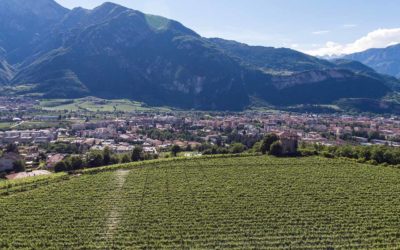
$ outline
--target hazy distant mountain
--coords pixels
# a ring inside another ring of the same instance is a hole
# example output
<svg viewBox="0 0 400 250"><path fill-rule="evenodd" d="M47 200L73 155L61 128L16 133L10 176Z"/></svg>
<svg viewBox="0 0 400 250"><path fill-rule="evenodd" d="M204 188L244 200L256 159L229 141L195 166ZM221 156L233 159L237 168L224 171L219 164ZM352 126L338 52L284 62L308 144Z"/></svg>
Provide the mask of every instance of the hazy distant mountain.
<svg viewBox="0 0 400 250"><path fill-rule="evenodd" d="M380 49L370 49L366 51L345 56L344 58L359 61L369 66L374 69L378 72L384 74L391 75L400 78L400 44L394 45L386 48Z"/></svg>
<svg viewBox="0 0 400 250"><path fill-rule="evenodd" d="M392 83L372 70L367 74L348 64L338 64L319 59L293 50L252 46L220 39L205 39L176 21L156 16L148 15L111 3L106 3L92 10L77 8L69 11L50 0L0 0L0 22L1 41L0 46L4 47L4 55L0 65L0 82L16 84L35 84L32 92L41 93L46 97L77 97L91 95L106 98L128 98L143 101L153 105L168 105L185 108L217 110L240 110L251 104L254 98L263 102L278 105L331 103L342 98L379 98L391 91ZM8 13L6 19L2 14ZM16 29L21 32L14 34Z"/></svg>
<svg viewBox="0 0 400 250"><path fill-rule="evenodd" d="M373 69L365 65L360 62L346 59L337 59L332 61L336 66L337 68L342 69L350 70L358 74L365 75L379 80L385 82L385 85L389 87L389 88L393 90L400 91L400 83L399 79L389 75L380 74L378 73Z"/></svg>

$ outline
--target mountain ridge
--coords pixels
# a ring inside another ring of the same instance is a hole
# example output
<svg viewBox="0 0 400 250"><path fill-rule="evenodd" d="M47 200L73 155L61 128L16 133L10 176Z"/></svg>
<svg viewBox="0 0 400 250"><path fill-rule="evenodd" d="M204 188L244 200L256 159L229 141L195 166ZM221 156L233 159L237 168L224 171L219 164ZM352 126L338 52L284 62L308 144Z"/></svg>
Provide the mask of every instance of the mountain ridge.
<svg viewBox="0 0 400 250"><path fill-rule="evenodd" d="M32 84L32 93L39 93L48 98L72 98L92 95L104 98L126 98L142 101L152 105L166 105L189 109L214 110L242 110L250 105L253 97L275 105L310 104L323 104L330 103L342 98L382 98L397 84L395 80L382 77L374 71L363 72L354 64L338 64L313 57L291 49L253 46L217 38L205 38L178 22L159 16L149 15L109 2L103 4L91 10L80 8L66 10L60 6L51 4L53 0L41 0L42 4L54 8L56 20L47 21L41 17L33 27L42 33L38 36L32 36L29 31L25 36L30 39L18 47L4 50L4 59L0 67L0 81L7 85ZM22 23L20 15L15 15L16 22ZM15 1L32 1L30 0L11 0Z"/></svg>
<svg viewBox="0 0 400 250"><path fill-rule="evenodd" d="M374 69L379 73L393 76L400 79L400 43L395 45L384 48L375 48L371 49L361 52L348 55L343 58L348 59L359 61L364 64L369 66Z"/></svg>

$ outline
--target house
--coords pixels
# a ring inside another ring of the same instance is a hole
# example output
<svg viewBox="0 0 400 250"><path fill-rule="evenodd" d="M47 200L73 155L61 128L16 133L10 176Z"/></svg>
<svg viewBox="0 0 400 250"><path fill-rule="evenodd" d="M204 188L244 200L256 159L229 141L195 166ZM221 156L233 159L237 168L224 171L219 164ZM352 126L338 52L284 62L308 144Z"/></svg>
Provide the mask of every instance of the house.
<svg viewBox="0 0 400 250"><path fill-rule="evenodd" d="M286 155L290 155L295 154L297 153L299 136L295 133L289 132L286 131L278 134L280 141L282 145L282 153Z"/></svg>
<svg viewBox="0 0 400 250"><path fill-rule="evenodd" d="M54 168L57 163L63 160L64 160L65 156L61 154L54 154L56 155L49 156L46 162L47 168L52 169Z"/></svg>

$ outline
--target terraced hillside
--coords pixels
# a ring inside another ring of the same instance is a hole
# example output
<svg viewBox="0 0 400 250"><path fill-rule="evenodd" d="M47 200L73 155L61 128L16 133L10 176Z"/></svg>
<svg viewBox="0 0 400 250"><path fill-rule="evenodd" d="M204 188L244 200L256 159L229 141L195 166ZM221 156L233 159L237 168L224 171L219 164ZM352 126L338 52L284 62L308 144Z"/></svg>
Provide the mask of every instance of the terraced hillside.
<svg viewBox="0 0 400 250"><path fill-rule="evenodd" d="M213 158L177 161L171 161L150 165L75 177L41 186L32 190L0 197L0 249L16 248L35 249L182 249L204 249L225 248L248 249L284 248L298 249L369 248L400 249L400 169L355 164L347 161L316 158L280 159L265 157L241 157L237 158Z"/></svg>

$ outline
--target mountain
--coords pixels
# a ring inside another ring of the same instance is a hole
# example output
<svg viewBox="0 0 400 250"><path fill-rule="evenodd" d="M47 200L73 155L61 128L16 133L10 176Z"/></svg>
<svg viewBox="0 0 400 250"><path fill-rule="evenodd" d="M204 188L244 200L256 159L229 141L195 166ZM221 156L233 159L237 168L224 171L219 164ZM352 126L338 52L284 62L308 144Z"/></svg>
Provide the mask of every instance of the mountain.
<svg viewBox="0 0 400 250"><path fill-rule="evenodd" d="M4 60L0 59L0 82L8 83L12 78L13 76L13 68Z"/></svg>
<svg viewBox="0 0 400 250"><path fill-rule="evenodd" d="M14 83L40 83L38 90L49 89L50 85L62 82L61 86L65 86L65 72L74 76L72 81L77 90L81 86L86 86L92 95L107 98L129 98L147 102L153 105L168 105L186 108L218 109L239 109L248 104L248 98L245 94L240 72L242 68L235 61L218 50L212 44L189 29L176 22L161 17L151 16L110 3L106 3L90 11L83 11L79 9L72 10L57 26L66 28L55 40L62 41L61 47L42 54L38 59L23 67L13 80ZM80 96L81 92L69 93L70 97ZM53 92L62 93L59 91L53 91L46 96L53 96ZM228 100L237 100L233 104ZM227 98L219 98L222 94Z"/></svg>
<svg viewBox="0 0 400 250"><path fill-rule="evenodd" d="M366 70L362 64L356 67L355 63L335 63L313 57L290 49L253 46L217 38L211 39L203 38L195 32L179 23L162 17L144 14L113 3L105 3L92 10L77 8L70 10L65 9L52 0L0 0L0 14L7 13L7 19L0 15L1 45L4 51L0 61L0 83L16 85L31 84L33 93L39 93L48 98L72 98L90 95L105 98L127 98L145 102L151 105L166 105L188 109L213 110L242 110L251 104L254 99L277 106L304 104L328 104L344 98L364 98L379 99L389 93L396 84L371 69ZM11 32L17 29L21 32Z"/></svg>
<svg viewBox="0 0 400 250"><path fill-rule="evenodd" d="M400 44L390 46L386 48L380 49L370 49L363 52L348 55L343 58L347 59L354 60L361 62L366 65L367 65L382 74L386 74L400 78Z"/></svg>
<svg viewBox="0 0 400 250"><path fill-rule="evenodd" d="M32 53L34 48L34 43L39 43L41 39L44 39L50 25L55 22L57 22L69 11L52 0L0 0L0 46L7 51L7 60L11 63L19 63Z"/></svg>
<svg viewBox="0 0 400 250"><path fill-rule="evenodd" d="M285 48L279 48L256 46L251 46L233 41L230 41L218 38L209 39L220 47L219 48L226 52L232 57L236 58L246 64L255 66L260 69L272 74L284 74L297 73L310 70L320 70L332 68L334 66L330 62L313 57L297 51Z"/></svg>
<svg viewBox="0 0 400 250"><path fill-rule="evenodd" d="M6 61L5 56L5 51L4 49L0 47L0 83L7 83L12 79L14 74L14 70L10 64Z"/></svg>
<svg viewBox="0 0 400 250"><path fill-rule="evenodd" d="M337 59L332 61L336 66L339 69L343 69L350 70L358 74L363 75L385 82L385 85L391 89L396 91L400 91L400 80L392 76L377 73L375 70L365 65L360 62L346 59Z"/></svg>

